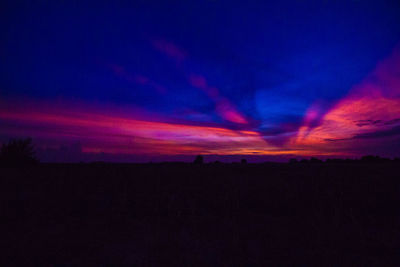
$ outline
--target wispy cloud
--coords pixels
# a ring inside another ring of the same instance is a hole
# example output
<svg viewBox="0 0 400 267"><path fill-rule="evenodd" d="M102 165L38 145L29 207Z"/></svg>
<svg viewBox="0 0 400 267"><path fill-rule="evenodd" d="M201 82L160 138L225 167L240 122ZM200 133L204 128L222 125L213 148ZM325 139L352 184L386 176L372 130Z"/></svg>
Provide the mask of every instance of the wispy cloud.
<svg viewBox="0 0 400 267"><path fill-rule="evenodd" d="M147 86L154 89L159 93L164 95L167 91L166 87L165 87L145 76L140 74L132 74L125 70L125 68L119 65L115 64L110 64L109 66L115 75L116 75L128 81L139 85L146 86Z"/></svg>
<svg viewBox="0 0 400 267"><path fill-rule="evenodd" d="M173 59L178 63L180 63L184 61L187 57L187 52L185 51L174 43L163 39L156 39L152 41L152 43L153 47L164 54Z"/></svg>
<svg viewBox="0 0 400 267"><path fill-rule="evenodd" d="M244 115L242 114L238 110L228 98L223 96L220 92L218 88L209 85L205 77L202 75L194 73L190 73L188 76L188 80L190 85L203 91L215 104L215 110L218 115L225 120L232 123L243 124L248 124L248 122ZM173 43L162 39L157 39L152 42L153 46L159 51L165 54L169 57L174 59L177 63L181 63L187 58L187 54L184 50Z"/></svg>
<svg viewBox="0 0 400 267"><path fill-rule="evenodd" d="M242 115L230 101L226 98L221 95L216 87L209 86L206 80L203 76L195 74L191 74L189 77L189 81L192 86L202 90L211 99L215 102L216 107L216 111L223 119L233 123L244 124L248 123L244 115Z"/></svg>
<svg viewBox="0 0 400 267"><path fill-rule="evenodd" d="M28 112L23 105L10 105L6 108L0 108L0 121L10 126L1 130L0 134L12 136L24 135L51 140L57 140L61 142L75 140L81 141L83 151L96 152L143 154L164 154L168 155L181 154L251 154L255 153L272 154L281 153L264 141L256 131L249 131L233 130L221 127L205 126L198 126L181 123L175 123L147 120L138 114L115 114L105 113L100 109L94 109L87 105L80 107L72 107L66 112L64 108L49 104L31 104ZM40 128L34 127L40 124Z"/></svg>
<svg viewBox="0 0 400 267"><path fill-rule="evenodd" d="M364 143L373 138L381 138L380 142L384 142L385 138L397 134L398 128L392 126L399 123L400 105L400 47L396 47L391 55L386 59L378 64L375 70L359 84L353 87L349 94L340 101L328 112L323 117L319 125L313 128L307 123L307 116L303 125L299 130L296 138L292 140L291 146L311 146L327 149L335 149L350 150L353 144L347 140L364 139ZM342 141L345 147L331 147L327 142L331 143L333 141L338 142Z"/></svg>

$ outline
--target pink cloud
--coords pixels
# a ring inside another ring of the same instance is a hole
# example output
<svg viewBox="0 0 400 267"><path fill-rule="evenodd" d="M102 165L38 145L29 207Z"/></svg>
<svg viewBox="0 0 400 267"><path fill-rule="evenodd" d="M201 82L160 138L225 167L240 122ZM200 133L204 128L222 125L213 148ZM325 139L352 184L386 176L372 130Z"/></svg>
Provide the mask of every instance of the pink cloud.
<svg viewBox="0 0 400 267"><path fill-rule="evenodd" d="M146 77L141 75L134 75L134 79L138 84L145 85L149 83L149 78Z"/></svg>
<svg viewBox="0 0 400 267"><path fill-rule="evenodd" d="M152 40L153 47L159 51L163 53L169 57L175 60L179 63L183 62L187 57L187 53L183 50L173 43L162 39Z"/></svg>
<svg viewBox="0 0 400 267"><path fill-rule="evenodd" d="M62 105L32 102L28 103L9 103L0 107L0 122L8 124L7 128L3 127L0 132L4 136L30 136L37 140L42 140L46 142L62 144L80 141L82 145L82 150L88 152L97 152L139 154L163 154L167 155L186 154L219 154L223 155L238 154L279 154L290 153L286 151L280 151L269 145L254 131L238 131L216 126L199 126L182 123L174 123L158 121L149 121L137 114L130 114L113 113L103 107L92 107L86 104L78 105Z"/></svg>
<svg viewBox="0 0 400 267"><path fill-rule="evenodd" d="M121 66L115 64L111 64L109 65L110 67L117 76L125 76L126 74L125 69Z"/></svg>
<svg viewBox="0 0 400 267"><path fill-rule="evenodd" d="M111 64L109 65L114 74L130 82L140 85L145 86L149 86L156 90L157 92L161 94L165 94L168 90L163 86L154 81L147 77L139 74L131 74L126 71L125 68L119 65L115 64Z"/></svg>
<svg viewBox="0 0 400 267"><path fill-rule="evenodd" d="M206 79L202 76L194 74L191 74L189 77L189 81L191 85L197 88L205 90L208 86L207 85Z"/></svg>
<svg viewBox="0 0 400 267"><path fill-rule="evenodd" d="M219 90L215 87L209 86L206 79L201 75L191 73L188 78L189 83L194 87L200 89L205 92L207 96L215 102L216 107L216 111L224 120L235 123L242 124L248 124L248 122L243 114L240 113L236 108L228 99L221 96ZM183 50L172 43L164 40L153 40L153 46L158 50L164 53L168 56L175 59L179 63L185 60L187 55Z"/></svg>
<svg viewBox="0 0 400 267"><path fill-rule="evenodd" d="M374 140L370 139L356 140L357 136L375 136L371 133L378 132L387 131L394 127L400 117L400 47L396 47L391 55L386 59L379 63L374 71L370 74L359 84L355 86L350 90L349 94L340 101L328 112L323 116L317 127L310 127L310 122L316 116L315 112L318 112L313 107L307 112L303 126L299 130L298 135L292 141L292 145L305 147L312 146L318 149L345 151L352 151L358 147L371 148L374 142L382 147L382 143L392 142L389 140Z"/></svg>
<svg viewBox="0 0 400 267"><path fill-rule="evenodd" d="M218 89L216 87L212 87L208 85L206 80L203 76L195 74L191 74L189 77L189 82L192 86L202 90L211 99L215 102L216 108L216 112L224 119L231 122L241 124L248 124L248 122L245 117L245 116L240 113L236 108L228 99L221 96Z"/></svg>
<svg viewBox="0 0 400 267"><path fill-rule="evenodd" d="M244 116L238 112L234 106L226 99L220 98L216 103L216 109L217 113L221 115L224 119L229 121L232 122L240 124L246 124L248 123Z"/></svg>

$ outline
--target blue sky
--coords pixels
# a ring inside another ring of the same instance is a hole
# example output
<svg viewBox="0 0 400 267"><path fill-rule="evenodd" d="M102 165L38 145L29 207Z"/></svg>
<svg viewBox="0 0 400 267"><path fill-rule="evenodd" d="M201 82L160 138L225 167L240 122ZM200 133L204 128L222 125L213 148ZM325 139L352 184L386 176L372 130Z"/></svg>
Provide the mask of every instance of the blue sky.
<svg viewBox="0 0 400 267"><path fill-rule="evenodd" d="M1 23L2 38L0 44L0 98L5 99L27 99L45 101L80 102L105 106L110 105L139 109L154 114L152 120L177 122L186 124L213 125L235 130L240 129L255 131L265 138L285 138L298 132L310 107L318 106L318 114L314 121L315 127L325 115L358 84L374 70L379 62L390 56L400 37L399 5L393 1L254 1L235 3L215 0L211 1L134 1L128 4L116 3L111 4L71 2L56 3L6 2L2 4ZM192 77L199 77L205 81L205 87L193 83Z"/></svg>

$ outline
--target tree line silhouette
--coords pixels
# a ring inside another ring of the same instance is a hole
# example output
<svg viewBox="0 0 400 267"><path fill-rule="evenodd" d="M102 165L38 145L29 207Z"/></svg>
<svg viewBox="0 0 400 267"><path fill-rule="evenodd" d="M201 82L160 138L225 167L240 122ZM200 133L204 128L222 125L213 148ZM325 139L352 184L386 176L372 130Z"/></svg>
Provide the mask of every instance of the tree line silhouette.
<svg viewBox="0 0 400 267"><path fill-rule="evenodd" d="M35 155L35 149L31 138L27 138L25 139L12 139L7 143L2 144L0 152L0 163L3 165L23 165L34 164L39 162Z"/></svg>
<svg viewBox="0 0 400 267"><path fill-rule="evenodd" d="M365 155L367 156L363 156L359 159L353 159L345 158L347 159L335 158L329 158L324 161L320 159L313 157L309 159L303 159L299 160L294 158L290 159L289 162L291 164L300 164L331 163L375 163L396 162L400 162L400 158L396 158L392 159L378 156L370 155Z"/></svg>
<svg viewBox="0 0 400 267"><path fill-rule="evenodd" d="M40 161L36 158L35 148L31 138L27 138L25 139L11 139L6 143L2 144L0 152L0 165L6 166L27 165L35 164ZM357 159L353 159L329 158L324 161L315 157L311 157L310 159L301 159L291 158L289 161L290 164L310 164L333 163L377 163L396 162L400 162L400 158L396 158L392 159L378 156L371 155L367 155ZM192 164L199 165L204 164L204 157L201 155L197 155L194 160ZM247 164L247 160L243 158L240 162L242 164ZM212 164L220 164L220 161L216 161Z"/></svg>

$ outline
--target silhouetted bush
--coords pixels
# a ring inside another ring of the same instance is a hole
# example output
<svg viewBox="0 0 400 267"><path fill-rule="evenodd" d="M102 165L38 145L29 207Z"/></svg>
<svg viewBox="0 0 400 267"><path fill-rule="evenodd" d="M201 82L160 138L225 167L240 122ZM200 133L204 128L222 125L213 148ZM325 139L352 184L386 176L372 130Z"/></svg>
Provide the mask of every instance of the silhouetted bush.
<svg viewBox="0 0 400 267"><path fill-rule="evenodd" d="M245 159L241 159L241 164L247 164L247 160Z"/></svg>
<svg viewBox="0 0 400 267"><path fill-rule="evenodd" d="M289 161L289 163L293 164L298 163L298 160L295 158L291 158Z"/></svg>
<svg viewBox="0 0 400 267"><path fill-rule="evenodd" d="M0 164L8 166L24 165L37 163L39 161L35 157L35 150L30 137L26 139L13 139L6 143L2 145L0 153Z"/></svg>
<svg viewBox="0 0 400 267"><path fill-rule="evenodd" d="M196 157L194 161L194 164L203 164L204 161L203 156L199 155L197 156Z"/></svg>

